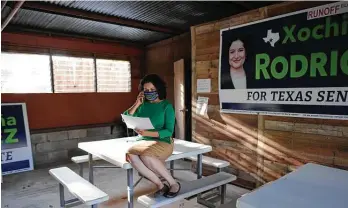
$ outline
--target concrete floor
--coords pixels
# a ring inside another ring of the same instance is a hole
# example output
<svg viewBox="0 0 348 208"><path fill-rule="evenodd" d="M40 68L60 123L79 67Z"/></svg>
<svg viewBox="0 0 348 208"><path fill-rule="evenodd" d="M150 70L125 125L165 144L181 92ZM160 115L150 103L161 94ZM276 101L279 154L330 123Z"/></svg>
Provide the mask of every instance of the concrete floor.
<svg viewBox="0 0 348 208"><path fill-rule="evenodd" d="M40 169L29 172L20 173L12 175L4 176L1 191L1 207L6 208L59 208L59 198L58 183L48 173L49 168L44 169ZM120 208L127 207L126 180L126 171L122 169L108 169L96 169L94 172L95 185L108 194L110 195L110 200L98 206L100 207L107 208L115 207ZM235 201L243 194L249 192L248 190L237 187L236 186L228 185L227 190L226 202ZM137 197L152 192L156 187L150 182L146 180L142 180L135 189L135 196ZM187 171L177 171L174 173L176 178L180 181L194 180L195 175L191 172ZM185 200L183 208L193 207L198 208L204 208L205 206L196 203L196 198L194 198L189 201ZM177 161L175 165L176 168L189 168L191 163L183 161ZM78 168L76 164L69 163L65 165L78 173ZM163 208L174 208L179 207L179 202ZM87 164L85 164L84 177L87 178L88 174ZM134 182L139 178L137 172L134 170ZM135 198L135 208L143 208L143 206L137 203ZM73 197L65 191L66 199ZM103 162L98 160L97 164L106 164ZM89 206L79 205L80 208Z"/></svg>

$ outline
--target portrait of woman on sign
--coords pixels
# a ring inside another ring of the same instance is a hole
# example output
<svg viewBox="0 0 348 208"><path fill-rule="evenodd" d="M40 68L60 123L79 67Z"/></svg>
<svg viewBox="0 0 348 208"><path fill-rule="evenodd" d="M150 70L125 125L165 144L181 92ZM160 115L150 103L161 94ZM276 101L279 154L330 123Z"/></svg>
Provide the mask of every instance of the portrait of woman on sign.
<svg viewBox="0 0 348 208"><path fill-rule="evenodd" d="M221 71L221 89L247 89L248 87L247 72L245 68L245 64L247 57L247 52L245 40L241 38L236 38L228 41L228 47L223 47L228 50L222 50L222 56L221 60L222 64Z"/></svg>

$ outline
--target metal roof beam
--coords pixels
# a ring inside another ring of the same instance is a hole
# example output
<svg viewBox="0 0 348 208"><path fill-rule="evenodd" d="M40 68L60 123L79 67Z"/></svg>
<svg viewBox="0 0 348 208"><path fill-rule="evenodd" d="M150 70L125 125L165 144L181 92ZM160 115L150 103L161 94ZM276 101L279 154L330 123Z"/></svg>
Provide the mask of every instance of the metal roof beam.
<svg viewBox="0 0 348 208"><path fill-rule="evenodd" d="M7 1L8 0L3 0L5 1L1 1L1 12L3 10L6 5Z"/></svg>
<svg viewBox="0 0 348 208"><path fill-rule="evenodd" d="M14 33L2 32L1 36L3 45L12 45L28 47L43 48L51 49L56 50L60 50L74 52L79 52L101 54L109 54L125 56L142 56L144 53L144 49L132 46L126 46L122 44L104 44L100 44L95 41L78 41L77 39L58 37L40 36L33 34L18 33Z"/></svg>
<svg viewBox="0 0 348 208"><path fill-rule="evenodd" d="M14 6L14 8L12 8L11 12L10 12L4 21L1 26L1 31L5 30L4 29L16 14L19 10L23 4L25 2L23 1L18 1Z"/></svg>
<svg viewBox="0 0 348 208"><path fill-rule="evenodd" d="M81 10L74 9L57 6L48 3L28 1L28 2L24 3L22 7L24 9L42 12L59 15L67 16L82 19L113 24L125 26L135 28L158 32L163 33L176 35L184 32L176 29L168 28L154 24L146 23L139 21L122 18L114 16L101 15L101 14L89 12Z"/></svg>
<svg viewBox="0 0 348 208"><path fill-rule="evenodd" d="M110 43L117 43L128 46L132 46L140 48L144 48L146 44L146 42L137 41L133 41L122 39L109 38L90 35L83 35L76 33L56 31L56 30L46 30L34 28L19 26L21 25L9 25L6 29L5 31L9 33L31 33L44 34L48 36L52 36L50 35L61 37L66 37L77 38L95 41L104 41Z"/></svg>

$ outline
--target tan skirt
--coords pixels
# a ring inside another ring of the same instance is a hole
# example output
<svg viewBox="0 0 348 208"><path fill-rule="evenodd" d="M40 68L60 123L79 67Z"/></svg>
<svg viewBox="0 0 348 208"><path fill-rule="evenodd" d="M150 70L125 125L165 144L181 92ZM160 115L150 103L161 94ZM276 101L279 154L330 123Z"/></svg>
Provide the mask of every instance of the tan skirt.
<svg viewBox="0 0 348 208"><path fill-rule="evenodd" d="M175 140L171 139L171 144L165 142L157 141L151 141L143 140L132 146L128 151L126 155L126 158L129 163L129 159L128 154L131 154L141 156L148 156L155 157L163 161L164 161L169 157L172 155L174 147L174 141Z"/></svg>

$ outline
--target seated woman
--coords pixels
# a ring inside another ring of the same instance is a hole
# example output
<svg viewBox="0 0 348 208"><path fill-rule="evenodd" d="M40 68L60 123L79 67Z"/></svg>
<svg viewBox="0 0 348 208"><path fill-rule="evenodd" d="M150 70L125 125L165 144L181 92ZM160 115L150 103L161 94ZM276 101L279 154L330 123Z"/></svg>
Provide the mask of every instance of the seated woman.
<svg viewBox="0 0 348 208"><path fill-rule="evenodd" d="M170 157L173 151L174 143L172 136L174 130L175 120L175 115L173 106L170 102L166 100L166 86L164 81L156 74L150 74L143 78L139 86L140 92L135 103L123 114L140 117L148 117L151 121L155 129L153 130L148 130L136 129L135 131L139 134L142 141L137 143L128 150L127 159L138 172L151 181L159 188L156 194L161 194L168 198L175 197L180 190L180 183L176 182L167 169L165 165L165 160ZM158 176L163 177L168 182L169 186L163 183Z"/></svg>

